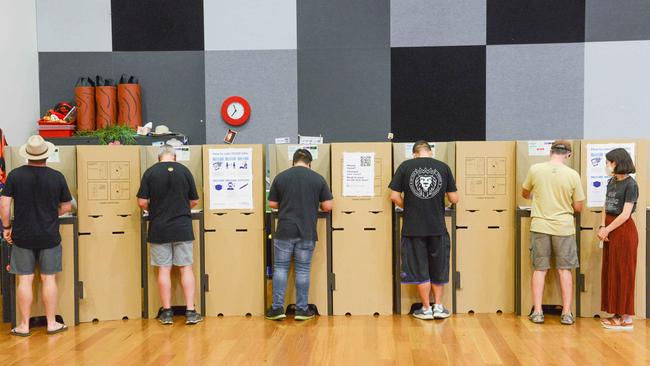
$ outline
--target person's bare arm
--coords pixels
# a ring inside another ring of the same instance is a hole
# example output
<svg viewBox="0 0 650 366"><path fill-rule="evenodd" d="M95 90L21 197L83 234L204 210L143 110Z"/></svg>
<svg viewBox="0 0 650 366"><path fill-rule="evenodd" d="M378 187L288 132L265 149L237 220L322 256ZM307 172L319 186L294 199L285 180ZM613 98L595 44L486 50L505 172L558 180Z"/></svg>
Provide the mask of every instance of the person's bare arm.
<svg viewBox="0 0 650 366"><path fill-rule="evenodd" d="M58 211L58 215L61 216L69 212L71 212L72 208L72 202L70 201L66 202L62 202L59 204Z"/></svg>
<svg viewBox="0 0 650 366"><path fill-rule="evenodd" d="M403 208L404 204L404 203L401 192L390 190L390 198L393 203L398 207Z"/></svg>
<svg viewBox="0 0 650 366"><path fill-rule="evenodd" d="M200 200L191 200L189 201L190 209L191 209L197 206L199 201Z"/></svg>
<svg viewBox="0 0 650 366"><path fill-rule="evenodd" d="M328 212L332 211L333 207L333 200L327 200L320 203L320 209L324 212Z"/></svg>
<svg viewBox="0 0 650 366"><path fill-rule="evenodd" d="M522 188L522 196L523 198L528 200L531 199L531 191Z"/></svg>
<svg viewBox="0 0 650 366"><path fill-rule="evenodd" d="M149 201L148 199L138 198L138 206L144 210L148 210Z"/></svg>
<svg viewBox="0 0 650 366"><path fill-rule="evenodd" d="M457 204L459 201L459 197L458 192L447 192L447 197L450 203L455 204Z"/></svg>
<svg viewBox="0 0 650 366"><path fill-rule="evenodd" d="M0 199L0 218L2 222L3 227L9 227L9 229L3 229L3 238L10 244L14 243L11 237L12 232L10 212L12 197L2 196Z"/></svg>
<svg viewBox="0 0 650 366"><path fill-rule="evenodd" d="M579 213L583 210L584 204L584 202L582 201L576 201L578 202L573 202L572 205L573 209L575 213Z"/></svg>
<svg viewBox="0 0 650 366"><path fill-rule="evenodd" d="M627 201L624 205L622 213L617 216L609 225L605 227L600 229L598 233L598 238L602 240L608 241L608 235L627 221L631 216L634 205L635 204Z"/></svg>
<svg viewBox="0 0 650 366"><path fill-rule="evenodd" d="M269 208L274 209L279 209L279 202L273 201L268 201L268 204Z"/></svg>

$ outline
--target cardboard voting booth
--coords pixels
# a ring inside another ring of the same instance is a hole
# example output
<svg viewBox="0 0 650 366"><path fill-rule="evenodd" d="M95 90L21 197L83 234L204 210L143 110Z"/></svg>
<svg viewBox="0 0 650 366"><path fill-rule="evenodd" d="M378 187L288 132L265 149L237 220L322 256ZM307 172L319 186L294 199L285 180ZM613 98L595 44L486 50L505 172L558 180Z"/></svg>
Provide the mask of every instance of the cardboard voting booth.
<svg viewBox="0 0 650 366"><path fill-rule="evenodd" d="M456 234L456 271L455 275L456 287L456 310L460 313L474 312L479 313L514 312L515 276L514 243L515 197L515 142L456 142L456 170L460 201L456 208L457 229Z"/></svg>
<svg viewBox="0 0 650 366"><path fill-rule="evenodd" d="M581 292L580 301L580 308L581 316L588 317L599 316L603 317L610 315L601 311L601 285L602 251L599 240L596 235L601 222L601 216L603 208L608 177L605 172L605 154L612 149L621 147L627 149L633 157L637 171L635 178L639 186L639 196L636 213L632 215L639 233L639 242L637 252L637 261L635 299L635 306L636 316L642 318L646 313L646 216L643 208L647 206L648 180L648 140L583 140L581 144L581 174L587 199L580 217L580 272L578 283Z"/></svg>
<svg viewBox="0 0 650 366"><path fill-rule="evenodd" d="M137 204L136 196L140 182L140 148L136 146L77 146L77 155L79 239L79 277L81 289L80 310L80 322L100 320L133 319L142 317L140 225L141 221L141 211Z"/></svg>
<svg viewBox="0 0 650 366"><path fill-rule="evenodd" d="M331 223L331 214L320 212L317 224L318 239L312 259L309 296L308 303L315 305L320 315L332 315L332 303L329 280L331 269L331 237L330 233ZM270 177L271 182L281 172L292 167L292 161L293 153L299 148L308 149L312 155L311 169L324 177L329 187L330 183L330 144L307 145L279 144L277 145L269 145ZM285 296L285 305L295 305L295 268L292 259ZM277 212L273 212L272 229L272 238L277 224ZM267 288L267 299L271 299L272 293L272 285Z"/></svg>
<svg viewBox="0 0 650 366"><path fill-rule="evenodd" d="M331 145L332 171L332 190L334 198L334 209L332 213L332 225L333 315L349 314L356 315L390 314L392 309L392 204L389 198L388 185L392 177L392 143L338 143Z"/></svg>
<svg viewBox="0 0 650 366"><path fill-rule="evenodd" d="M516 179L515 194L517 199L516 240L516 276L515 280L516 286L516 298L515 311L517 315L528 315L533 307L531 284L533 271L530 254L531 237L530 233L531 217L531 201L523 198L521 194L523 184L526 178L529 169L532 165L549 161L550 157L550 148L553 141L516 141ZM542 305L547 306L562 307L561 291L556 269L552 268L547 272ZM580 140L571 141L573 151L566 165L580 173ZM575 297L572 303L572 313L578 316L579 300L580 293L576 282L578 270L572 271ZM579 223L576 223L578 227L576 233L579 241Z"/></svg>
<svg viewBox="0 0 650 366"><path fill-rule="evenodd" d="M78 324L79 320L78 311L77 272L77 237L77 217L68 214L59 218L62 250L62 271L56 275L58 290L57 310L56 315L59 320L69 324ZM59 171L64 175L67 184L73 196L76 197L76 148L72 146L57 146L54 154L47 160L47 166ZM33 281L34 294L30 322L39 324L44 322L44 308L42 303L41 284L38 268ZM10 319L13 325L20 321L21 316L18 307L15 289L18 283L16 276L11 275L9 279L10 285L10 301L6 303L11 306ZM19 155L19 147L6 147L5 154L6 167L8 172L27 163L25 159Z"/></svg>
<svg viewBox="0 0 650 366"><path fill-rule="evenodd" d="M194 238L193 259L194 257L193 270L195 277L195 302L196 310L204 315L205 296L202 283L204 264L202 259L203 247L203 215L202 211L203 203L203 181L202 146L181 146L176 148L176 161L189 169L194 179L199 197L199 203L192 210L192 214ZM144 280L144 296L145 300L144 311L144 318L153 318L157 316L162 306L157 285L157 267L151 265L149 246L147 242L148 222L148 216L143 216L142 229L142 264ZM181 284L180 271L176 268L172 268L171 278L172 284L172 309L184 312L186 304ZM148 146L141 149L141 175L158 161L158 155L161 147Z"/></svg>
<svg viewBox="0 0 650 366"><path fill-rule="evenodd" d="M401 284L400 274L401 268L401 230L403 222L403 210L396 208L394 220L393 261L393 270L394 284L393 288L394 296L394 313L399 314L406 314L410 313L415 304L421 304L421 300L415 285ZM455 142L430 142L435 158L449 165L453 175L455 176ZM393 143L393 173L397 169L402 162L412 158L412 151L413 143ZM450 282L444 287L443 298L443 305L452 312L454 308L454 300L455 294L453 277L454 263L453 258L450 254ZM447 209L445 218L446 226L450 236L452 248L455 246L454 237L455 239L455 212L451 209ZM433 296L431 296L431 303L433 303Z"/></svg>
<svg viewBox="0 0 650 366"><path fill-rule="evenodd" d="M264 157L264 147L260 145L203 145L204 212L205 238L205 266L206 316L224 315L262 315L264 311L265 282L264 275Z"/></svg>

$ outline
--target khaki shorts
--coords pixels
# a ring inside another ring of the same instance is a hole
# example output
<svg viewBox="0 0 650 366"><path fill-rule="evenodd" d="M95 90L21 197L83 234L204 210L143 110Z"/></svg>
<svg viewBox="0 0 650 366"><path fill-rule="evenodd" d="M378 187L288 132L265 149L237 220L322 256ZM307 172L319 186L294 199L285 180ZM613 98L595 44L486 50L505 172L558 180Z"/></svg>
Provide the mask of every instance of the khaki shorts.
<svg viewBox="0 0 650 366"><path fill-rule="evenodd" d="M160 267L177 266L179 267L184 266L188 266L193 264L193 241L187 241L185 242L177 242L158 244L150 243L150 247L151 265Z"/></svg>
<svg viewBox="0 0 650 366"><path fill-rule="evenodd" d="M560 236L531 232L530 252L531 256L531 260L534 270L547 270L551 268L551 255L555 260L555 268L560 269L571 269L579 267L579 261L577 253L577 247L575 235L565 236Z"/></svg>

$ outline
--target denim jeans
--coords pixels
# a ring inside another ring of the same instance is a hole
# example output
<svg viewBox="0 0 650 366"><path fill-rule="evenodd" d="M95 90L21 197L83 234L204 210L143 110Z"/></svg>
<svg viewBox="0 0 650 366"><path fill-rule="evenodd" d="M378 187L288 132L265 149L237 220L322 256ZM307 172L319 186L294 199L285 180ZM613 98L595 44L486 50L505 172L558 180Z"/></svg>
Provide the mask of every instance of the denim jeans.
<svg viewBox="0 0 650 366"><path fill-rule="evenodd" d="M308 297L310 281L310 273L311 261L315 246L314 241L297 238L286 240L274 239L274 261L273 284L273 309L284 308L284 303L288 277L288 273L292 256L294 256L295 266L296 304L298 309L307 310L308 306Z"/></svg>

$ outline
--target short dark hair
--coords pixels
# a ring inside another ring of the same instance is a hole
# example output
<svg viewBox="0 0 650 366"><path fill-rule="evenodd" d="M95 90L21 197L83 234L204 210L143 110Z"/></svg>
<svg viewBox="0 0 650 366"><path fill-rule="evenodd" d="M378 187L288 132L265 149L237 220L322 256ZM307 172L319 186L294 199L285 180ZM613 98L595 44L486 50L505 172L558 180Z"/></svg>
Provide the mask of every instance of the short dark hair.
<svg viewBox="0 0 650 366"><path fill-rule="evenodd" d="M625 149L621 148L617 148L607 152L606 157L607 161L612 162L617 164L614 170L614 174L632 174L636 173L636 169L629 153Z"/></svg>
<svg viewBox="0 0 650 366"><path fill-rule="evenodd" d="M47 158L43 159L40 159L36 160L28 159L28 162L34 164L45 164L47 162Z"/></svg>
<svg viewBox="0 0 650 366"><path fill-rule="evenodd" d="M420 152L421 150L430 151L432 150L430 145L427 141L423 140L419 140L415 142L412 149L412 153L414 154Z"/></svg>
<svg viewBox="0 0 650 366"><path fill-rule="evenodd" d="M306 164L311 164L312 160L313 160L312 155L307 149L299 149L294 152L293 157L293 162L294 166L297 162L302 162Z"/></svg>
<svg viewBox="0 0 650 366"><path fill-rule="evenodd" d="M566 155L571 153L572 151L572 145L570 141L566 140L557 140L552 143L551 150L552 154L562 155Z"/></svg>

